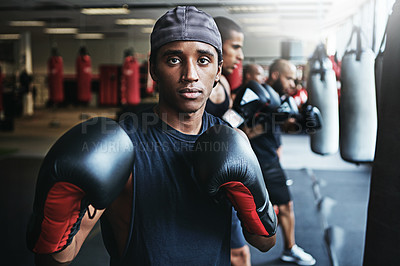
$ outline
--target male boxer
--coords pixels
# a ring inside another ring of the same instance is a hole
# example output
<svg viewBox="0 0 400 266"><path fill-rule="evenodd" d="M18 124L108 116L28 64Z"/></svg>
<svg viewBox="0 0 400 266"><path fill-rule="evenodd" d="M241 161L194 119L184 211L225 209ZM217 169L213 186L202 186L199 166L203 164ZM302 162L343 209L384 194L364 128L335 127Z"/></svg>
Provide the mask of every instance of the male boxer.
<svg viewBox="0 0 400 266"><path fill-rule="evenodd" d="M234 69L238 67L239 63L243 60L244 57L242 49L244 40L244 35L242 29L237 23L230 19L225 17L215 17L214 19L220 32L222 40L222 49L224 61L222 68L222 74L220 80L213 90L206 104L206 111L216 116L221 118L224 114L232 105L231 97L231 88L226 77L228 75L232 73Z"/></svg>
<svg viewBox="0 0 400 266"><path fill-rule="evenodd" d="M249 127L244 127L243 129L249 137L252 147L260 163L263 173L265 182L271 197L271 202L278 207L279 211L278 216L279 225L281 225L284 241L284 251L281 257L283 261L296 263L300 265L314 265L316 261L312 256L296 245L295 238L295 219L293 207L293 202L289 190L286 176L280 164L279 160L281 152L281 138L279 128L282 122L277 120L282 120L287 119L292 114L296 114L297 106L286 97L289 90L295 87L296 69L294 65L288 61L283 59L278 59L273 62L269 70L269 77L267 81L266 89L272 88L282 96L283 102L280 107L273 111L264 109L259 115L258 119L253 119L253 124ZM244 66L244 84L252 80L259 82L263 80L260 76L261 66L253 64Z"/></svg>
<svg viewBox="0 0 400 266"><path fill-rule="evenodd" d="M222 66L222 73L219 82L214 88L206 104L206 111L211 114L217 117L222 118L232 105L231 94L231 88L226 76L232 73L244 57L242 49L244 40L244 35L242 29L237 23L230 19L225 17L215 17L214 19L221 35L222 43L222 51L224 62ZM240 226L236 219L233 219L231 242L231 264L234 266L250 266L251 262L251 257L250 250L245 240Z"/></svg>
<svg viewBox="0 0 400 266"><path fill-rule="evenodd" d="M247 241L265 253L275 244L276 218L262 179L261 171L247 140L241 133L224 125L222 121L204 112L206 100L221 76L222 51L220 35L213 19L209 15L190 6L184 6L169 11L156 22L151 37L150 69L152 78L157 81L160 94L158 105L137 115L124 114L120 124L130 139L134 160L124 151L124 157L114 158L110 164L121 168L111 177L102 173L110 166L105 162L111 159L108 155L95 152L86 160L84 152L79 165L89 162L87 172L92 180L124 180L126 174L124 163L128 164L132 173L125 184L114 189L123 191L109 204L114 195L113 191L106 194L108 200L97 199L100 192L92 193L93 188L78 181L87 177L73 178L74 185L69 185L70 180L57 177L54 183L65 195L66 187L78 195L70 205L77 205L73 211L75 219L69 218L66 237L62 230L52 233L38 245L37 234L27 234L36 252L45 255L37 255L38 261L61 263L69 262L76 256L87 235L101 216L103 238L107 249L111 256L111 265L230 265L230 234L232 205L236 207ZM64 198L57 200L57 193L52 193L52 205L36 206L37 217L45 216L48 221L56 220L56 227L61 228L65 222L58 214L56 205L62 203L65 211ZM77 176L82 171L81 166L76 172L71 169L54 173L58 176L72 173ZM106 140L119 143L116 147L126 146L125 142L110 138L103 130ZM39 237L45 235L47 227L41 222ZM87 133L97 135L96 142L103 143L103 138L90 129ZM67 138L67 144L56 147L62 149L67 145L74 145L72 138ZM54 241L60 233L65 241L59 244ZM85 212L80 206L89 204L89 211ZM112 125L115 132L122 133L116 125ZM72 137L81 138L74 130ZM68 157L67 161L73 161L74 157ZM107 208L95 211L91 205L98 209ZM91 142L83 137L83 142Z"/></svg>

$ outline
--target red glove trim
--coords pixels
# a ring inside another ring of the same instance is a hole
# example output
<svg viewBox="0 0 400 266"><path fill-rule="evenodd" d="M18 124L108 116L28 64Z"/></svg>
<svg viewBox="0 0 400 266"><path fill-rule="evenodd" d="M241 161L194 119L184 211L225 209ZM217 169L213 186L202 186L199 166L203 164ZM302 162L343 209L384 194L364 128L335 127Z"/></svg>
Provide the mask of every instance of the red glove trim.
<svg viewBox="0 0 400 266"><path fill-rule="evenodd" d="M279 207L277 205L273 205L274 210L276 215L280 214L279 213Z"/></svg>
<svg viewBox="0 0 400 266"><path fill-rule="evenodd" d="M79 217L81 206L81 201L85 194L80 188L70 183L64 182L58 182L49 190L44 207L44 216L41 227L41 232L33 250L35 253L44 254L53 253L62 249L66 244L73 226Z"/></svg>
<svg viewBox="0 0 400 266"><path fill-rule="evenodd" d="M260 219L256 210L256 207L253 196L246 186L242 182L232 181L224 184L219 187L224 188L229 199L238 213L238 215L243 224L243 225L248 232L253 234L269 236L269 234L266 230Z"/></svg>

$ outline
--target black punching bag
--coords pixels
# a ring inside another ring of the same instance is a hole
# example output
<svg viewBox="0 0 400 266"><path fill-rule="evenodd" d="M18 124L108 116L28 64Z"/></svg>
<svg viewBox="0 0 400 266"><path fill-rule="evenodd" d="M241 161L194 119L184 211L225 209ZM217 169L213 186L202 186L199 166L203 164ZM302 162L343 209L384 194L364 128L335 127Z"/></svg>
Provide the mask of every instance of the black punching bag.
<svg viewBox="0 0 400 266"><path fill-rule="evenodd" d="M386 40L387 26L386 26L383 38L382 39L381 44L379 48L378 53L375 59L375 76L376 94L377 110L379 115L380 109L380 99L381 95L380 94L381 89L382 72L383 62L384 48Z"/></svg>
<svg viewBox="0 0 400 266"><path fill-rule="evenodd" d="M399 28L400 22L400 0L397 0L393 8L393 12L388 21L386 46L383 58L383 67L380 94L380 111L378 115L378 129L374 164L372 170L367 220L366 239L364 254L364 265L399 265L400 260L399 256L400 244L400 106L399 102L400 96L400 32Z"/></svg>
<svg viewBox="0 0 400 266"><path fill-rule="evenodd" d="M375 79L374 67L375 61L375 53L370 49L362 45L361 40L361 28L355 27L352 33L348 46L351 44L352 37L356 35L357 46L355 50L347 50L342 59L341 68L341 78L342 84L339 110L340 134L340 153L342 158L347 161L354 162L372 162L374 158L375 146L377 130L377 117L376 102Z"/></svg>

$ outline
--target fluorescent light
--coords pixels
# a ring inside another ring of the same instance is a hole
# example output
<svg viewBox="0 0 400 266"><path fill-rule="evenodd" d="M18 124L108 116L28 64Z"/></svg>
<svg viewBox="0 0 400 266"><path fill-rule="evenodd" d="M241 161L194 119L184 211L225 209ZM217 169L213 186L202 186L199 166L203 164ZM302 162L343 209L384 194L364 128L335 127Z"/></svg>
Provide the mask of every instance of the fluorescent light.
<svg viewBox="0 0 400 266"><path fill-rule="evenodd" d="M131 11L127 8L85 8L81 10L81 13L88 15L114 15L125 14L129 14L130 12Z"/></svg>
<svg viewBox="0 0 400 266"><path fill-rule="evenodd" d="M104 38L104 34L100 33L80 33L75 35L75 39L102 39Z"/></svg>
<svg viewBox="0 0 400 266"><path fill-rule="evenodd" d="M243 18L239 19L241 23L246 24L277 24L279 21L279 19L275 17L250 17L246 18Z"/></svg>
<svg viewBox="0 0 400 266"><path fill-rule="evenodd" d="M50 34L75 34L79 31L78 30L77 28L45 28L44 31L45 33Z"/></svg>
<svg viewBox="0 0 400 266"><path fill-rule="evenodd" d="M151 27L143 27L142 29L141 27L141 32L144 33L149 33L150 34L152 32L153 28Z"/></svg>
<svg viewBox="0 0 400 266"><path fill-rule="evenodd" d="M250 27L246 27L246 31L249 32L253 33L268 32L272 32L276 31L276 27L274 26L248 26Z"/></svg>
<svg viewBox="0 0 400 266"><path fill-rule="evenodd" d="M136 19L130 18L132 19L117 19L115 22L115 24L120 25L151 25L155 24L155 20L153 19Z"/></svg>
<svg viewBox="0 0 400 266"><path fill-rule="evenodd" d="M33 26L31 27L45 26L45 22L43 21L10 21L9 24L11 26Z"/></svg>
<svg viewBox="0 0 400 266"><path fill-rule="evenodd" d="M291 3L279 2L279 4L261 5L245 5L227 6L226 9L231 13L272 13L276 12L281 13L300 13L298 14L319 12L320 11L326 13L331 8L327 4L309 3L304 2L300 3L294 3L296 2Z"/></svg>
<svg viewBox="0 0 400 266"><path fill-rule="evenodd" d="M271 12L276 11L276 6L268 5L247 5L249 6L243 5L239 5L241 6L231 6L227 7L229 13L254 13L267 12Z"/></svg>
<svg viewBox="0 0 400 266"><path fill-rule="evenodd" d="M20 34L0 34L0 40L16 40L20 38Z"/></svg>

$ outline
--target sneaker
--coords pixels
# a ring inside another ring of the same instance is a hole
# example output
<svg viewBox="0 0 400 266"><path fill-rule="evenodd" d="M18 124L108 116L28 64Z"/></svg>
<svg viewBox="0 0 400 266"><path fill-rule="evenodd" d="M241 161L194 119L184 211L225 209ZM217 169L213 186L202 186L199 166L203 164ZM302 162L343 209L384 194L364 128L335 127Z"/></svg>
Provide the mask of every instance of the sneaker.
<svg viewBox="0 0 400 266"><path fill-rule="evenodd" d="M292 250L285 250L281 256L281 260L287 262L293 262L298 264L299 265L313 265L317 262L316 261L310 254L306 253L303 249L296 245L295 245L290 249Z"/></svg>

